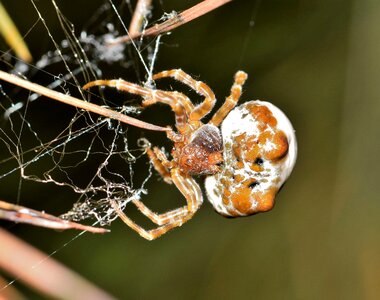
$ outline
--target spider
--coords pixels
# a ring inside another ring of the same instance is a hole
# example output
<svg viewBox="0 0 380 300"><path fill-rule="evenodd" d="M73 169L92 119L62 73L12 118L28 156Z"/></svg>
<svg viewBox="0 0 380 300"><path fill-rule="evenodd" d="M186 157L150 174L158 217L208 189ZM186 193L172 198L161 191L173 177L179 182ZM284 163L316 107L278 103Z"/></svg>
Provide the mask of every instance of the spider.
<svg viewBox="0 0 380 300"><path fill-rule="evenodd" d="M170 106L175 116L176 131L167 131L167 137L174 142L170 161L163 151L156 147L146 149L146 153L157 172L161 175L165 182L176 186L186 199L186 205L161 214L153 212L138 199L131 201L146 217L159 226L150 230L146 230L134 222L122 211L117 202L111 201L112 206L123 221L147 240L155 239L192 218L203 202L202 191L193 176L206 176L205 185L207 197L217 212L226 217L246 216L270 210L274 205L275 196L290 174L295 163L297 148L293 127L283 112L270 103L262 101L249 101L235 108L242 93L242 87L248 76L243 70L236 72L230 94L222 105L206 125L201 121L213 108L216 101L215 95L209 86L203 82L196 80L179 68L154 74L153 80L171 77L190 87L205 99L196 107L187 96L179 92L153 89L128 82L121 79L105 80L96 80L88 83L82 88L86 89L96 86L104 86L113 87L121 91L142 96L144 108L159 102Z"/></svg>

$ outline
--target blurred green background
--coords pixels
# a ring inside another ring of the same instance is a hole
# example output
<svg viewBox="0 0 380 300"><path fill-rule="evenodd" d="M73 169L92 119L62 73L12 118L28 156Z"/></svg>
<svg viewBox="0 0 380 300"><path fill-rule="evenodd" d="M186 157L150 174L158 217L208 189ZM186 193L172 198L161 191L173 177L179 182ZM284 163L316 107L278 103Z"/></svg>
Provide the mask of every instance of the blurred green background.
<svg viewBox="0 0 380 300"><path fill-rule="evenodd" d="M298 161L292 175L278 197L275 209L268 213L240 219L226 219L216 214L207 202L189 223L152 242L147 242L118 220L111 225L112 233L102 236L85 234L58 251L53 257L120 299L380 299L380 202L379 198L380 136L380 2L375 0L322 0L250 1L236 0L174 31L171 35L163 37L156 66L156 71L179 67L197 76L212 87L220 103L229 92L234 73L241 68L249 74L242 101L256 99L271 101L286 112L296 131L299 149ZM47 51L51 42L41 25L31 28L38 17L28 1L2 1L22 32L32 31L26 39L34 57L38 58ZM58 189L49 185L27 184L23 205L60 214L70 208L74 202ZM51 253L76 236L75 232L56 232L45 229L2 223L4 227L43 251ZM150 181L149 194L143 199L158 211L184 201L174 188L155 178ZM103 2L99 1L60 1L59 6L78 31ZM199 1L154 1L154 14L160 16L163 12L182 11ZM38 4L57 41L64 37L48 0ZM10 202L16 199L18 180L1 189L1 198ZM16 281L15 285L31 299L41 299L40 295ZM150 121L165 124L172 115L168 110L162 109L167 115ZM108 72L117 77L130 78L118 70ZM163 145L164 136L157 136L155 143ZM47 116L45 126L55 118ZM133 210L131 216L138 217Z"/></svg>

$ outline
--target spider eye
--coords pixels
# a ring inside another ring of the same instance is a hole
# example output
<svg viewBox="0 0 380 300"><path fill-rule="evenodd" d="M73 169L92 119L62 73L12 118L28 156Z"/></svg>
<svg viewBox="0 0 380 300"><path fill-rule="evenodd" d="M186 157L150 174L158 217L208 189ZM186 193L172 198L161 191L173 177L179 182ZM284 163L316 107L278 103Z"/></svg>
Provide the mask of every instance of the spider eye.
<svg viewBox="0 0 380 300"><path fill-rule="evenodd" d="M258 183L260 182L255 181L251 183L248 185L248 188L252 189L260 184Z"/></svg>
<svg viewBox="0 0 380 300"><path fill-rule="evenodd" d="M261 166L263 165L264 161L263 159L258 157L258 158L255 159L254 164Z"/></svg>

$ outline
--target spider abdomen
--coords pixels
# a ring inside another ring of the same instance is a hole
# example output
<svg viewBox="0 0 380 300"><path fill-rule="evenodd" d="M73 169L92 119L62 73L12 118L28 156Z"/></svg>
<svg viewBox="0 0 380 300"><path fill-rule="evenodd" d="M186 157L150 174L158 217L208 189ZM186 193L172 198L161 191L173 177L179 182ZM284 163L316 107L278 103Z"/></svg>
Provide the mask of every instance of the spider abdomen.
<svg viewBox="0 0 380 300"><path fill-rule="evenodd" d="M224 146L223 157L224 162L220 172L206 178L206 189L208 198L218 213L230 217L245 216L270 210L274 205L275 196L290 174L295 164L297 149L296 139L292 125L284 113L271 103L260 101L251 101L237 107L229 113L222 124L222 133Z"/></svg>

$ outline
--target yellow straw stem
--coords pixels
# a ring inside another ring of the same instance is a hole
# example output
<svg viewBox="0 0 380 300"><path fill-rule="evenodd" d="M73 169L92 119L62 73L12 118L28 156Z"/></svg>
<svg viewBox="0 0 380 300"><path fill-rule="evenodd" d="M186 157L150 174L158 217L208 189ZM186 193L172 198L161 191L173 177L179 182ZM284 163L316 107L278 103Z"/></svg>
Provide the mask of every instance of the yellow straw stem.
<svg viewBox="0 0 380 300"><path fill-rule="evenodd" d="M0 32L3 36L6 42L14 51L19 58L26 62L31 62L32 58L31 54L28 48L18 30L12 20L0 1Z"/></svg>

